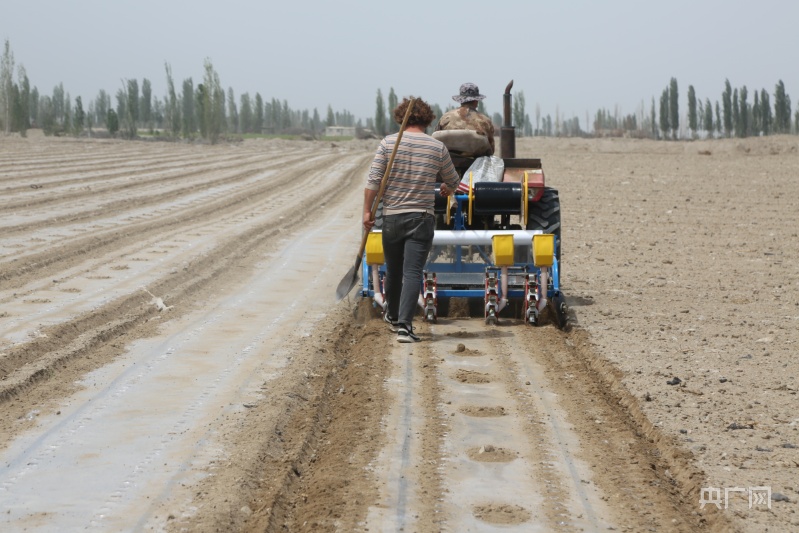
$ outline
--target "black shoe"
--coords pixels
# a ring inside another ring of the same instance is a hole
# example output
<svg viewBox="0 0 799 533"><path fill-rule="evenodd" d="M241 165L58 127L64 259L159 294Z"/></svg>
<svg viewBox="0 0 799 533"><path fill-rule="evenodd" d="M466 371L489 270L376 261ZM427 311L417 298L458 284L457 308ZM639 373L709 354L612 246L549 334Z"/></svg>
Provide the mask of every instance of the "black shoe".
<svg viewBox="0 0 799 533"><path fill-rule="evenodd" d="M403 324L400 324L397 331L397 341L401 343L411 343L420 342L421 338L414 333L413 332L413 328L407 326Z"/></svg>
<svg viewBox="0 0 799 533"><path fill-rule="evenodd" d="M394 333L398 331L399 326L397 322L390 318L386 311L383 315L383 319L388 325L390 331Z"/></svg>

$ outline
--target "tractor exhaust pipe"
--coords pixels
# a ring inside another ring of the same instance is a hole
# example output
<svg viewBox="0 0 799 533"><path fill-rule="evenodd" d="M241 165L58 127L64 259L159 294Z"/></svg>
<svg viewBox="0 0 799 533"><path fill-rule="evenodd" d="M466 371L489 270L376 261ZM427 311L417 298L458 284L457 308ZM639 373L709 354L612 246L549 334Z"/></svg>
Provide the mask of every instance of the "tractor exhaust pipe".
<svg viewBox="0 0 799 533"><path fill-rule="evenodd" d="M503 123L501 129L501 154L503 158L515 158L515 129L512 123L512 102L511 89L513 85L513 79L506 87L503 97L504 110Z"/></svg>

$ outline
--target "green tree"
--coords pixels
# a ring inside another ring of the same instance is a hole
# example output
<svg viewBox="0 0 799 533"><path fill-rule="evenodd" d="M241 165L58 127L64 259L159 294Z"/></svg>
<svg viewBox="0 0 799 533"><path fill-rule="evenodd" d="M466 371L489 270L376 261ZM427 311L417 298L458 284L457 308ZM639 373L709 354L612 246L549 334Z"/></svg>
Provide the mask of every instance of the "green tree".
<svg viewBox="0 0 799 533"><path fill-rule="evenodd" d="M754 101L751 109L752 111L752 118L751 131L754 136L759 136L762 130L761 121L761 113L759 97L759 91L755 90L753 93Z"/></svg>
<svg viewBox="0 0 799 533"><path fill-rule="evenodd" d="M18 116L17 129L24 137L30 126L30 119L31 115L30 110L30 87L29 80L23 65L19 65L18 70L19 89Z"/></svg>
<svg viewBox="0 0 799 533"><path fill-rule="evenodd" d="M69 92L66 92L64 99L64 113L63 126L62 131L67 134L72 126L72 109L70 104L70 100L71 101Z"/></svg>
<svg viewBox="0 0 799 533"><path fill-rule="evenodd" d="M228 92L228 98L227 131L231 133L237 133L241 131L240 127L238 110L236 104L234 92L232 87L229 87Z"/></svg>
<svg viewBox="0 0 799 533"><path fill-rule="evenodd" d="M715 125L717 134L720 136L722 132L722 122L719 101L718 103L718 99L715 103Z"/></svg>
<svg viewBox="0 0 799 533"><path fill-rule="evenodd" d="M375 133L381 136L386 136L386 112L382 93L379 88L377 92L375 116L374 125L375 123Z"/></svg>
<svg viewBox="0 0 799 533"><path fill-rule="evenodd" d="M284 99L282 103L281 110L281 127L284 131L292 127L292 112L288 104L287 100Z"/></svg>
<svg viewBox="0 0 799 533"><path fill-rule="evenodd" d="M519 91L513 98L512 111L512 118L515 129L518 136L524 136L525 116L525 109L526 105L525 96L523 91Z"/></svg>
<svg viewBox="0 0 799 533"><path fill-rule="evenodd" d="M703 128L707 133L708 138L714 138L713 107L709 99L710 98L706 98L704 109Z"/></svg>
<svg viewBox="0 0 799 533"><path fill-rule="evenodd" d="M400 125L396 123L396 121L390 119L393 115L393 111L398 105L398 98L395 92L393 87L391 87L388 97L388 109L387 109L389 117L388 124L388 133L395 133L399 131Z"/></svg>
<svg viewBox="0 0 799 533"><path fill-rule="evenodd" d="M251 99L249 93L244 93L240 96L239 119L239 128L242 133L252 133L254 129L253 126L253 109Z"/></svg>
<svg viewBox="0 0 799 533"><path fill-rule="evenodd" d="M769 93L764 88L761 91L760 105L761 113L761 128L764 136L770 135L772 131L773 117L771 110Z"/></svg>
<svg viewBox="0 0 799 533"><path fill-rule="evenodd" d="M672 77L670 81L669 90L669 122L672 132L672 138L676 140L678 136L679 124L679 99L678 86L676 78Z"/></svg>
<svg viewBox="0 0 799 533"><path fill-rule="evenodd" d="M11 131L13 96L13 83L14 57L10 46L10 42L7 38L5 41L3 57L0 61L0 110L3 127L6 133Z"/></svg>
<svg viewBox="0 0 799 533"><path fill-rule="evenodd" d="M63 84L59 83L53 90L53 94L51 100L55 123L57 125L64 125L65 109L65 94Z"/></svg>
<svg viewBox="0 0 799 533"><path fill-rule="evenodd" d="M197 84L195 95L195 105L197 116L197 122L199 129L200 135L203 139L208 138L209 130L208 121L210 112L205 109L209 104L209 99L207 96L207 90L204 83Z"/></svg>
<svg viewBox="0 0 799 533"><path fill-rule="evenodd" d="M747 137L749 133L750 122L749 117L749 104L747 103L748 91L745 85L741 87L739 94L740 100L739 108L741 127L740 125L741 133L741 137Z"/></svg>
<svg viewBox="0 0 799 533"><path fill-rule="evenodd" d="M108 125L105 124L107 117L107 112L110 107L110 96L102 88L95 99L94 104L95 122L99 125Z"/></svg>
<svg viewBox="0 0 799 533"><path fill-rule="evenodd" d="M110 135L115 136L119 129L119 122L117 112L113 109L108 109L107 114L105 121Z"/></svg>
<svg viewBox="0 0 799 533"><path fill-rule="evenodd" d="M29 107L30 111L30 117L33 122L38 128L39 120L39 103L40 97L38 89L35 85L31 90Z"/></svg>
<svg viewBox="0 0 799 533"><path fill-rule="evenodd" d="M192 138L197 131L198 125L198 119L200 115L198 111L198 98L196 94L192 78L188 78L183 81L182 86L182 94L181 98L182 110L181 116L182 122L181 124L182 136L187 139Z"/></svg>
<svg viewBox="0 0 799 533"><path fill-rule="evenodd" d="M663 91L661 96L659 113L660 117L660 127L664 139L668 139L670 130L671 129L669 107L669 91L667 87Z"/></svg>
<svg viewBox="0 0 799 533"><path fill-rule="evenodd" d="M203 107L203 111L205 115L206 133L205 137L213 144L217 143L223 130L225 122L225 93L222 87L218 73L214 70L211 60L207 58L204 63L205 70L204 81L205 90L203 96L204 100Z"/></svg>
<svg viewBox="0 0 799 533"><path fill-rule="evenodd" d="M153 129L152 118L152 110L153 104L151 82L145 77L142 82L140 102L139 103L139 110L140 120L143 126L151 130Z"/></svg>
<svg viewBox="0 0 799 533"><path fill-rule="evenodd" d="M165 62L165 68L167 79L167 98L165 104L165 109L167 128L173 137L178 137L181 129L180 110L178 104L178 99L172 74L171 66Z"/></svg>
<svg viewBox="0 0 799 533"><path fill-rule="evenodd" d="M314 108L312 117L311 122L311 128L314 134L314 135L318 134L321 129L321 119L317 108Z"/></svg>
<svg viewBox="0 0 799 533"><path fill-rule="evenodd" d="M774 129L776 133L790 133L791 108L790 99L786 93L784 84L782 80L779 80L775 87L774 120Z"/></svg>
<svg viewBox="0 0 799 533"><path fill-rule="evenodd" d="M262 97L260 93L256 93L255 98L254 121L253 129L256 134L261 134L263 130L264 114L264 102Z"/></svg>
<svg viewBox="0 0 799 533"><path fill-rule="evenodd" d="M79 135L82 133L85 126L85 112L83 108L82 100L81 96L77 96L75 100L75 107L73 117L73 131L75 135Z"/></svg>
<svg viewBox="0 0 799 533"><path fill-rule="evenodd" d="M696 137L698 126L697 101L693 85L689 85L688 90L688 110L689 128L691 131L693 137Z"/></svg>
<svg viewBox="0 0 799 533"><path fill-rule="evenodd" d="M326 126L331 127L336 125L335 116L331 105L329 103L327 110Z"/></svg>
<svg viewBox="0 0 799 533"><path fill-rule="evenodd" d="M134 138L136 136L139 120L139 90L138 81L135 79L129 79L127 82L127 107L126 107L128 115L126 118L127 127L129 131L130 138Z"/></svg>
<svg viewBox="0 0 799 533"><path fill-rule="evenodd" d="M741 137L741 116L739 106L738 88L733 89L732 104L733 129L735 137Z"/></svg>
<svg viewBox="0 0 799 533"><path fill-rule="evenodd" d="M655 100L653 95L651 102L650 117L650 125L651 129L650 134L653 139L657 139L658 135L658 126L656 121Z"/></svg>
<svg viewBox="0 0 799 533"><path fill-rule="evenodd" d="M55 112L54 111L51 97L47 95L40 96L40 99L38 105L38 125L46 135L51 135L55 132L56 126Z"/></svg>
<svg viewBox="0 0 799 533"><path fill-rule="evenodd" d="M725 89L722 95L723 118L724 132L726 137L730 137L732 133L733 127L732 102L732 92L731 85L728 79L725 82Z"/></svg>

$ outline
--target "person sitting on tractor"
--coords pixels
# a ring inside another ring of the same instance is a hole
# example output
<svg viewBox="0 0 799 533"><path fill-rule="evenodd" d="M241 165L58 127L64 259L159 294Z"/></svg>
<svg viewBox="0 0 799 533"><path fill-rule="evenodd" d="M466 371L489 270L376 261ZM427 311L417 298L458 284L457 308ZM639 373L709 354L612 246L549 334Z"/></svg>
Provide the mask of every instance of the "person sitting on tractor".
<svg viewBox="0 0 799 533"><path fill-rule="evenodd" d="M478 146L470 151L467 155L476 157L493 155L495 151L494 134L494 127L490 118L477 110L479 101L484 99L485 95L480 94L478 86L473 83L465 83L460 86L460 91L458 95L452 97L455 101L461 103L460 107L449 111L443 114L438 123L436 131L465 130L470 130L485 138ZM439 138L447 144L447 140L445 136L434 135L434 137ZM458 152L457 147L454 151L451 147L451 151Z"/></svg>

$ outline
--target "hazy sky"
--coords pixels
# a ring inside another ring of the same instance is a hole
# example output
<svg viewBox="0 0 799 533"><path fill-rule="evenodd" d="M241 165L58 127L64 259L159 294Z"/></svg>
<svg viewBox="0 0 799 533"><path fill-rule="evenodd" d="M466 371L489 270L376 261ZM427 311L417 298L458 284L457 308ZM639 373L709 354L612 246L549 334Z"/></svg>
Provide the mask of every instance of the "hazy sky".
<svg viewBox="0 0 799 533"><path fill-rule="evenodd" d="M0 12L0 39L9 39L17 65L24 64L31 84L47 95L60 81L73 99L80 94L86 107L101 88L114 95L127 78L150 79L154 94L162 99L166 91L165 62L170 64L178 91L184 78L192 77L196 84L202 80L204 59L210 58L225 89L232 87L237 99L244 92L287 101L292 109L318 109L324 117L328 104L364 119L374 114L377 88L386 95L392 86L400 97L412 94L446 107L462 82L478 83L489 112L501 112L504 87L513 78L514 92L523 91L532 121L537 103L543 115L577 116L584 127L585 113L618 105L623 113L633 113L644 100L646 112L674 76L678 80L682 112L686 109L687 87L693 85L699 99L719 100L727 77L735 88L746 85L750 93L765 88L773 96L775 83L782 78L795 110L799 97L799 2L788 0L560 0L407 0L391 2L376 0L192 0L2 0Z"/></svg>

